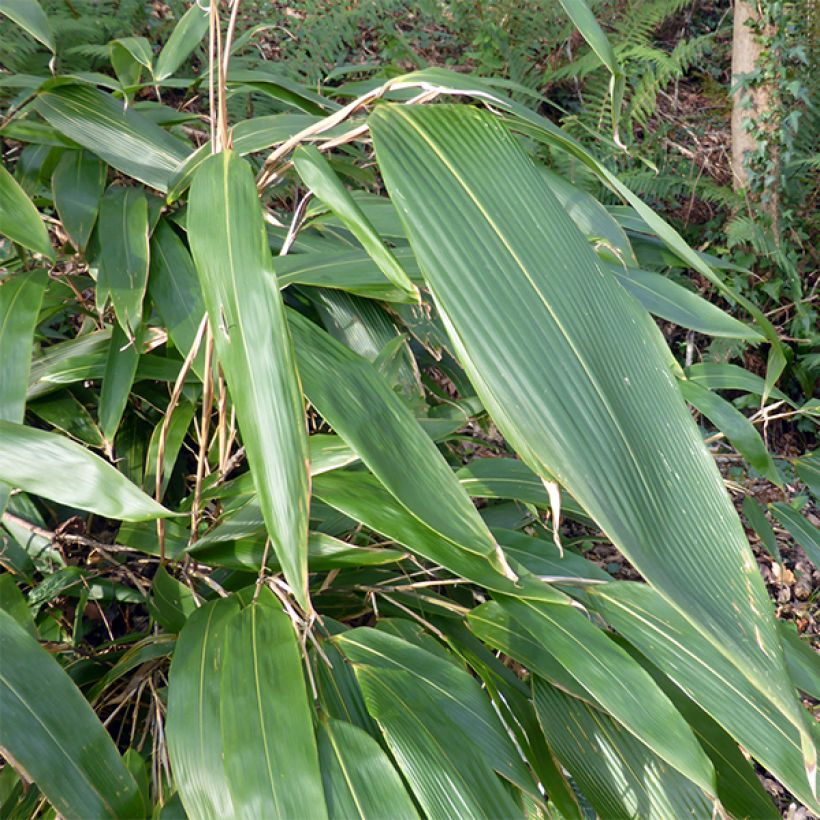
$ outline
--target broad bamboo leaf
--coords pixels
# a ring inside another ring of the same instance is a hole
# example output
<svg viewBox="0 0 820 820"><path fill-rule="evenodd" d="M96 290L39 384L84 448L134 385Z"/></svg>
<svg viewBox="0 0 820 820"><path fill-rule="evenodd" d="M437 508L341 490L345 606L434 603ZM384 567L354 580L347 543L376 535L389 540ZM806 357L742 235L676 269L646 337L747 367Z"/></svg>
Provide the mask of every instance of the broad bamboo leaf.
<svg viewBox="0 0 820 820"><path fill-rule="evenodd" d="M189 241L201 283L217 353L226 378L272 544L297 599L307 609L307 543L309 488L307 439L303 405L284 309L275 281L259 200L250 166L231 151L210 157L198 170L192 186L188 217Z"/></svg>
<svg viewBox="0 0 820 820"><path fill-rule="evenodd" d="M652 818L659 820L681 817L710 818L714 816L714 803L693 783L654 754L605 713L562 692L548 683L535 678L533 687L536 710L550 746L570 773L582 792L602 818Z"/></svg>
<svg viewBox="0 0 820 820"><path fill-rule="evenodd" d="M264 70L254 70L236 69L229 72L227 76L228 86L244 86L257 90L309 114L318 115L324 115L333 110L338 110L341 106L334 101L310 90L304 85L282 74L277 74Z"/></svg>
<svg viewBox="0 0 820 820"><path fill-rule="evenodd" d="M0 419L19 423L23 421L33 346L33 337L47 280L46 271L39 270L10 275L0 281Z"/></svg>
<svg viewBox="0 0 820 820"><path fill-rule="evenodd" d="M765 515L764 509L755 499L752 495L748 495L743 499L742 510L748 522L760 538L760 542L766 550L778 563L782 563L782 559L772 527Z"/></svg>
<svg viewBox="0 0 820 820"><path fill-rule="evenodd" d="M170 670L166 732L174 780L187 814L193 820L235 816L231 794L226 774L221 731L220 707L222 702L221 681L227 625L240 609L236 596L209 602L191 615L178 637Z"/></svg>
<svg viewBox="0 0 820 820"><path fill-rule="evenodd" d="M371 364L338 342L294 310L287 314L296 345L299 369L306 395L332 427L350 446L399 502L417 519L436 533L446 543L480 557L502 572L505 568L496 544L467 495L433 442L419 425L408 407L393 391ZM402 458L398 460L388 442L402 442Z"/></svg>
<svg viewBox="0 0 820 820"><path fill-rule="evenodd" d="M427 560L440 564L454 574L497 592L556 603L569 603L569 598L542 582L520 565L513 563L513 569L520 578L515 582L496 570L484 559L458 549L413 515L390 494L376 478L364 472L337 471L314 477L313 492L323 501L353 519L401 544Z"/></svg>
<svg viewBox="0 0 820 820"><path fill-rule="evenodd" d="M18 585L14 576L8 572L0 575L0 608L13 618L25 631L36 640L38 636L38 631L30 608Z"/></svg>
<svg viewBox="0 0 820 820"><path fill-rule="evenodd" d="M20 185L4 166L0 166L0 234L13 242L53 260L54 254L45 226L39 213Z"/></svg>
<svg viewBox="0 0 820 820"><path fill-rule="evenodd" d="M26 31L49 49L52 53L56 53L56 49L52 30L49 21L38 0L0 0L0 13L6 16Z"/></svg>
<svg viewBox="0 0 820 820"><path fill-rule="evenodd" d="M318 820L327 816L311 714L294 626L270 591L263 588L257 601L235 615L228 626L221 684L222 744L226 771L236 817L255 818L263 817L286 818L309 816Z"/></svg>
<svg viewBox="0 0 820 820"><path fill-rule="evenodd" d="M197 605L192 592L189 587L170 575L164 567L160 566L152 580L152 590L150 608L162 628L170 632L179 633L184 626L188 617L197 611Z"/></svg>
<svg viewBox="0 0 820 820"><path fill-rule="evenodd" d="M125 521L137 521L169 516L173 514L154 501L109 464L91 453L85 447L62 436L14 423L0 420L0 480L34 495L38 495L68 506L90 511L105 517Z"/></svg>
<svg viewBox="0 0 820 820"><path fill-rule="evenodd" d="M494 116L461 106L407 106L381 105L368 120L387 187L406 224L408 236L463 364L480 398L510 442L536 474L553 474L651 583L765 694L802 736L808 772L816 767L816 747L809 737L807 720L789 681L768 597L739 521L718 472L676 388L653 325L602 264L555 199L520 146Z"/></svg>
<svg viewBox="0 0 820 820"><path fill-rule="evenodd" d="M45 271L22 272L0 280L0 419L18 423L22 422L24 417L33 343L33 337L47 280ZM0 517L4 512L11 487L0 481Z"/></svg>
<svg viewBox="0 0 820 820"><path fill-rule="evenodd" d="M129 338L133 338L142 318L143 302L147 285L149 268L149 233L147 200L141 189L133 187L111 186L106 193L100 205L99 230L101 249L99 264L98 290L109 294L119 323ZM97 301L101 307L101 298L98 294Z"/></svg>
<svg viewBox="0 0 820 820"><path fill-rule="evenodd" d="M205 309L196 269L188 249L167 220L161 219L151 236L150 251L150 272L148 292L152 301L161 315L164 325L173 343L184 357L189 352L195 340ZM194 364L194 371L202 376L204 364L204 345Z"/></svg>
<svg viewBox="0 0 820 820"><path fill-rule="evenodd" d="M589 587L583 598L585 604L596 611L729 733L755 758L803 802L817 812L820 806L812 794L804 770L799 730L791 723L783 720L781 714L767 698L749 681L696 629L654 590L644 584L624 582Z"/></svg>
<svg viewBox="0 0 820 820"><path fill-rule="evenodd" d="M391 817L395 820L412 820L419 816L398 774L387 756L378 743L363 730L349 723L331 719L321 725L318 736L318 748L329 818L361 818L365 820Z"/></svg>
<svg viewBox="0 0 820 820"><path fill-rule="evenodd" d="M342 290L371 299L395 302L416 303L415 296L397 288L386 278L377 264L363 250L341 250L331 253L299 253L277 258L274 263L281 288L296 284ZM394 254L412 281L418 283L422 281L414 255L408 248L396 248Z"/></svg>
<svg viewBox="0 0 820 820"><path fill-rule="evenodd" d="M120 171L160 191L165 191L172 174L189 153L188 146L131 108L126 108L112 96L89 86L55 80L42 90L35 101L35 108L55 128Z"/></svg>
<svg viewBox="0 0 820 820"><path fill-rule="evenodd" d="M27 409L36 416L61 432L63 432L93 448L101 448L105 445L102 433L86 407L70 391L66 390L27 405Z"/></svg>
<svg viewBox="0 0 820 820"><path fill-rule="evenodd" d="M335 639L352 663L369 711L382 728L388 745L404 776L425 812L430 816L461 817L511 817L518 813L514 803L495 773L499 769L509 778L518 752L508 748L511 742L477 683L468 673L452 664L397 638L366 628L359 628L342 634Z"/></svg>
<svg viewBox="0 0 820 820"><path fill-rule="evenodd" d="M417 288L408 277L396 258L383 242L367 217L338 177L327 159L313 146L304 146L297 149L293 159L296 169L303 181L314 194L332 209L377 264L386 277L398 288L414 298L418 297Z"/></svg>
<svg viewBox="0 0 820 820"><path fill-rule="evenodd" d="M778 623L791 676L797 688L814 698L820 701L820 655L813 649L808 640L802 639L791 623L782 620Z"/></svg>
<svg viewBox="0 0 820 820"><path fill-rule="evenodd" d="M803 549L810 561L814 564L816 568L820 569L820 535L816 526L812 525L805 517L785 503L779 502L769 505L769 509L777 520L789 533Z"/></svg>
<svg viewBox="0 0 820 820"><path fill-rule="evenodd" d="M794 462L795 471L800 480L807 486L809 490L816 500L820 500L820 459L815 451L808 453Z"/></svg>
<svg viewBox="0 0 820 820"><path fill-rule="evenodd" d="M650 313L674 323L679 326L695 330L706 335L759 341L763 338L758 331L744 324L723 311L710 302L664 276L654 272L612 265L608 267L624 288Z"/></svg>
<svg viewBox="0 0 820 820"><path fill-rule="evenodd" d="M5 611L0 611L0 656L4 660L0 669L0 744L4 757L34 781L58 813L67 818L111 817L142 817L145 810L135 781L123 762L112 740L75 684L53 658Z"/></svg>
<svg viewBox="0 0 820 820"><path fill-rule="evenodd" d="M778 486L782 486L782 479L772 458L759 434L750 421L730 403L716 394L689 380L679 380L678 384L685 399L719 429L737 450L759 473Z"/></svg>
<svg viewBox="0 0 820 820"><path fill-rule="evenodd" d="M468 623L477 636L521 663L530 670L573 695L602 708L656 755L710 795L716 794L714 769L688 725L645 670L630 656L574 608L553 606L545 604L532 605L510 599L504 599L483 605L470 613Z"/></svg>
<svg viewBox="0 0 820 820"><path fill-rule="evenodd" d="M686 378L709 390L735 390L763 397L765 391L765 382L763 378L737 365L719 362L705 362L692 365L684 370ZM774 399L784 402L794 407L798 406L787 396L776 389L770 391L770 396Z"/></svg>
<svg viewBox="0 0 820 820"><path fill-rule="evenodd" d="M553 193L576 225L595 245L602 244L618 257L623 266L637 267L637 260L625 231L599 201L586 191L574 185L548 168L539 166L539 171Z"/></svg>
<svg viewBox="0 0 820 820"><path fill-rule="evenodd" d="M52 190L54 203L63 226L70 239L79 250L85 249L97 218L101 198L105 187L106 169L104 163L82 151L68 151L63 154L52 175Z"/></svg>
<svg viewBox="0 0 820 820"><path fill-rule="evenodd" d="M139 352L142 334L138 331L136 338L130 341L120 325L116 325L113 330L106 361L98 410L99 424L108 448L112 445L130 395L139 362Z"/></svg>
<svg viewBox="0 0 820 820"><path fill-rule="evenodd" d="M195 412L195 406L190 402L182 400L173 411L167 430L162 468L162 483L161 488L163 495L169 482L181 448ZM151 437L146 458L146 465L142 488L151 495L155 492L157 464L160 438L164 422L164 417L155 427Z"/></svg>
<svg viewBox="0 0 820 820"><path fill-rule="evenodd" d="M157 59L154 74L155 80L159 82L173 75L199 44L208 29L209 21L209 12L195 1L183 15L166 41Z"/></svg>

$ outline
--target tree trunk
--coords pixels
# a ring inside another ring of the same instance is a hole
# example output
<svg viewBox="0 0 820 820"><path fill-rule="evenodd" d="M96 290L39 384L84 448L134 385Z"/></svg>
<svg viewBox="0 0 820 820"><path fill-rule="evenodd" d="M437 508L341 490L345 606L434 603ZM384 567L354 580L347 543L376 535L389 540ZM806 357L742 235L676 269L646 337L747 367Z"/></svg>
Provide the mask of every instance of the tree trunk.
<svg viewBox="0 0 820 820"><path fill-rule="evenodd" d="M765 110L769 103L767 89L759 87L750 91L736 88L739 78L754 71L760 58L762 50L753 30L747 23L757 21L758 13L753 3L748 0L735 0L732 57L732 85L734 89L731 125L732 168L735 190L747 187L748 176L744 160L745 154L756 149L755 135L747 130L749 121L758 119L761 112Z"/></svg>

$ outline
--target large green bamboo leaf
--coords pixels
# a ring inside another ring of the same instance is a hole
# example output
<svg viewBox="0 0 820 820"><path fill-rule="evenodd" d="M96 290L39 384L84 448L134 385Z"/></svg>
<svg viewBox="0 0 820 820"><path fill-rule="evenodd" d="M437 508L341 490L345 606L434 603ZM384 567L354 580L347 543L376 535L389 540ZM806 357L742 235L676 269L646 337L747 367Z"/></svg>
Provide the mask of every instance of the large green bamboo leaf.
<svg viewBox="0 0 820 820"><path fill-rule="evenodd" d="M160 191L165 191L172 175L179 164L187 157L189 150L185 144L133 109L125 107L111 95L89 86L56 81L40 92L35 103L36 110L55 128L107 162L118 170Z"/></svg>
<svg viewBox="0 0 820 820"><path fill-rule="evenodd" d="M43 255L52 260L54 259L54 253L45 226L39 213L20 185L4 166L0 166L0 234L13 242Z"/></svg>
<svg viewBox="0 0 820 820"><path fill-rule="evenodd" d="M68 506L90 511L105 517L125 521L138 521L173 515L169 511L145 494L113 467L81 445L62 436L19 424L0 420L0 480L25 491Z"/></svg>
<svg viewBox="0 0 820 820"><path fill-rule="evenodd" d="M528 572L524 566L513 564L513 569L520 578L515 582L495 569L484 559L459 550L412 514L391 495L376 478L366 472L337 471L314 477L313 493L331 506L368 527L406 546L417 555L441 565L456 575L501 593L557 603L569 603L569 598Z"/></svg>
<svg viewBox="0 0 820 820"><path fill-rule="evenodd" d="M55 44L51 27L47 17L38 0L0 0L0 13L6 16L20 26L32 36L48 48L52 53L56 53Z"/></svg>
<svg viewBox="0 0 820 820"><path fill-rule="evenodd" d="M113 330L106 361L98 410L99 424L108 448L110 449L130 395L139 361L140 332L134 340L130 341L121 327L117 324Z"/></svg>
<svg viewBox="0 0 820 820"><path fill-rule="evenodd" d="M100 201L105 186L106 170L104 163L82 151L67 151L62 156L55 169L51 179L54 203L63 226L70 239L78 249L84 250L87 244L97 218Z"/></svg>
<svg viewBox="0 0 820 820"><path fill-rule="evenodd" d="M226 378L272 544L297 599L307 608L307 543L309 488L307 439L303 403L282 301L275 280L259 201L250 165L231 151L210 157L198 170L192 186L187 225L193 258L199 275L218 356Z"/></svg>
<svg viewBox="0 0 820 820"><path fill-rule="evenodd" d="M147 200L142 190L135 187L111 186L100 204L99 231L101 249L99 263L97 303L100 307L108 294L120 325L131 339L142 319L142 307L148 279L149 265L149 229Z"/></svg>
<svg viewBox="0 0 820 820"><path fill-rule="evenodd" d="M750 681L738 674L736 668L672 606L655 591L642 583L616 582L589 588L583 601L596 611L741 744L755 758L803 802L817 812L820 806L812 794L804 772L799 732Z"/></svg>
<svg viewBox="0 0 820 820"><path fill-rule="evenodd" d="M754 469L770 481L778 486L782 485L782 479L772 458L762 438L748 418L727 401L715 393L690 380L679 380L679 387L685 399L723 433L729 441Z"/></svg>
<svg viewBox="0 0 820 820"><path fill-rule="evenodd" d="M371 299L416 303L416 298L398 289L387 280L378 265L363 250L339 250L332 252L319 252L295 254L275 259L275 266L281 288L296 284L343 290ZM417 283L421 281L417 263L411 249L397 248L394 253L411 280Z"/></svg>
<svg viewBox="0 0 820 820"><path fill-rule="evenodd" d="M33 344L33 336L47 280L46 271L34 271L10 276L0 282L0 419L20 423L24 418ZM10 487L0 482L0 516L5 508Z"/></svg>
<svg viewBox="0 0 820 820"><path fill-rule="evenodd" d="M224 659L226 626L239 610L238 598L232 597L210 602L192 614L181 631L176 645L170 671L166 733L174 780L190 820L234 816L234 810L225 770L222 743L220 712L221 696L220 682Z"/></svg>
<svg viewBox="0 0 820 820"><path fill-rule="evenodd" d="M581 791L602 818L653 818L659 820L670 818L690 817L707 819L714 816L714 803L693 783L654 754L605 713L590 705L565 694L545 681L535 679L533 687L536 710L550 746L573 777Z"/></svg>
<svg viewBox="0 0 820 820"><path fill-rule="evenodd" d="M569 693L601 707L660 758L710 795L716 794L714 770L688 725L645 670L630 656L574 608L544 604L533 604L504 599L483 605L469 614L467 623L479 637Z"/></svg>
<svg viewBox="0 0 820 820"><path fill-rule="evenodd" d="M208 29L209 21L208 11L197 3L193 3L181 18L166 41L157 59L153 77L159 82L174 74L177 70L199 44Z"/></svg>
<svg viewBox="0 0 820 820"><path fill-rule="evenodd" d="M407 406L371 364L294 311L290 311L288 317L296 346L300 373L306 395L319 412L408 511L436 533L444 543L452 541L454 549L462 549L486 560L502 572L506 569L494 540L465 492L433 442L420 426ZM393 446L401 441L402 457L397 459Z"/></svg>
<svg viewBox="0 0 820 820"><path fill-rule="evenodd" d="M314 146L304 146L296 150L293 160L297 171L307 187L336 214L361 244L387 278L400 290L406 292L408 296L418 298L418 291L393 254L382 241L372 224L336 174L329 162Z"/></svg>
<svg viewBox="0 0 820 820"><path fill-rule="evenodd" d="M369 711L382 728L388 745L421 806L431 816L458 817L511 817L519 813L495 772L514 779L515 765L523 765L510 740L477 683L467 672L448 661L395 637L367 628L359 628L342 634L335 639L353 665Z"/></svg>
<svg viewBox="0 0 820 820"><path fill-rule="evenodd" d="M327 816L316 744L297 639L293 625L271 592L263 588L258 600L235 615L228 627L221 685L222 742L225 765L236 817L255 818L265 817L288 818L307 816L320 820Z"/></svg>
<svg viewBox="0 0 820 820"><path fill-rule="evenodd" d="M359 818L367 820L390 817L394 820L414 820L419 815L398 774L386 754L375 740L357 726L338 720L330 719L319 728L318 747L329 817L333 820L344 818Z"/></svg>
<svg viewBox="0 0 820 820"><path fill-rule="evenodd" d="M145 811L136 783L123 762L112 740L80 691L60 666L7 612L0 610L0 749L6 758L33 780L58 813L67 818L142 817Z"/></svg>
<svg viewBox="0 0 820 820"><path fill-rule="evenodd" d="M654 326L606 269L553 196L530 159L496 117L460 106L407 107L381 105L369 119L385 182L405 221L409 238L463 364L484 405L525 462L539 475L553 474L654 586L765 694L802 736L808 771L816 766L816 751L788 676L768 597L740 523L717 470L675 386Z"/></svg>

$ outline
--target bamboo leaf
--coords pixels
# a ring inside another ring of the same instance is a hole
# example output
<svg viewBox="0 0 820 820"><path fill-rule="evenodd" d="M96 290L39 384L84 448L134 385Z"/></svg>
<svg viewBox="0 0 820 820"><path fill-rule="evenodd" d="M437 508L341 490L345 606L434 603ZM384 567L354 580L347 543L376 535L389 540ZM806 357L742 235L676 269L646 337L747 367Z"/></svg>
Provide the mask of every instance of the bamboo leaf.
<svg viewBox="0 0 820 820"><path fill-rule="evenodd" d="M135 781L123 762L112 740L75 684L58 664L7 612L0 610L0 656L4 659L0 671L0 746L5 757L34 781L59 814L68 818L105 817L142 817L145 810Z"/></svg>
<svg viewBox="0 0 820 820"><path fill-rule="evenodd" d="M13 242L42 255L53 261L54 253L45 226L39 213L20 185L4 166L0 166L0 234L6 237Z"/></svg>
<svg viewBox="0 0 820 820"><path fill-rule="evenodd" d="M697 786L654 754L605 713L562 692L548 683L535 678L533 688L536 710L549 744L601 817L612 818L640 817L647 818L693 817L706 819L713 816L714 804Z"/></svg>
<svg viewBox="0 0 820 820"><path fill-rule="evenodd" d="M105 187L106 169L104 163L82 151L68 151L63 154L52 175L52 190L55 206L63 226L70 239L79 250L85 250L92 230L96 222L101 198Z"/></svg>
<svg viewBox="0 0 820 820"><path fill-rule="evenodd" d="M189 240L205 300L217 354L225 374L272 544L288 581L301 605L307 608L307 543L309 488L307 438L302 399L283 306L273 273L260 205L250 165L232 152L224 152L208 159L197 172L192 186L188 217Z"/></svg>
<svg viewBox="0 0 820 820"><path fill-rule="evenodd" d="M714 769L687 724L645 670L576 609L504 599L483 605L470 613L468 620L471 629L481 638L523 664L530 670L573 695L602 708L656 755L710 795L716 794Z"/></svg>
<svg viewBox="0 0 820 820"><path fill-rule="evenodd" d="M432 441L419 425L406 405L393 391L371 364L338 342L295 311L290 311L287 317L295 339L300 372L307 397L338 434L344 439L398 501L416 518L436 533L442 540L486 560L500 571L504 571L503 558L499 559L495 542L450 468ZM403 457L399 460L385 442L402 441Z"/></svg>
<svg viewBox="0 0 820 820"><path fill-rule="evenodd" d="M52 53L56 53L56 49L52 31L49 21L38 0L0 0L0 13L6 16L26 31L49 49Z"/></svg>
<svg viewBox="0 0 820 820"><path fill-rule="evenodd" d="M321 725L318 737L318 748L329 819L358 817L363 820L389 817L398 820L413 820L418 814L398 774L387 756L378 743L363 730L349 723L331 719Z"/></svg>
<svg viewBox="0 0 820 820"><path fill-rule="evenodd" d="M99 229L101 248L98 281L98 289L109 294L119 323L129 339L133 338L142 318L143 302L148 280L149 264L149 233L147 200L142 190L133 187L111 186L103 197L100 208Z"/></svg>
<svg viewBox="0 0 820 820"><path fill-rule="evenodd" d="M655 327L611 276L556 201L529 158L495 117L463 106L382 106L368 120L385 182L405 222L409 239L463 364L481 400L509 441L535 473L555 476L639 570L726 658L731 660L801 734L809 773L816 766L816 750L789 679L766 592L739 521L717 470L673 382Z"/></svg>
<svg viewBox="0 0 820 820"><path fill-rule="evenodd" d="M193 820L234 816L234 808L225 769L221 730L220 705L222 700L220 683L224 660L226 629L229 622L240 611L237 597L213 601L203 606L189 617L178 637L170 670L166 729L168 748L176 785L188 816Z"/></svg>
<svg viewBox="0 0 820 820"><path fill-rule="evenodd" d="M222 744L226 771L236 817L256 818L263 817L289 818L307 815L318 820L327 816L316 745L296 634L293 625L269 590L263 588L258 600L234 616L228 627L221 683Z"/></svg>
<svg viewBox="0 0 820 820"><path fill-rule="evenodd" d="M397 288L413 298L418 299L418 291L393 254L384 244L373 226L357 203L338 177L327 159L314 146L301 146L294 154L293 161L297 171L304 182L313 193L329 206L362 245L384 274Z"/></svg>
<svg viewBox="0 0 820 820"><path fill-rule="evenodd" d="M816 568L820 569L820 536L816 527L811 524L805 517L788 505L780 502L769 505L769 509L777 520L789 533L803 549L810 561L814 564Z"/></svg>
<svg viewBox="0 0 820 820"><path fill-rule="evenodd" d="M417 799L427 814L434 816L479 816L510 817L518 812L494 772L499 772L523 787L533 788L524 775L516 775L516 751L508 748L511 742L475 680L466 672L450 662L395 637L367 628L357 628L335 638L342 651L352 662L369 711L382 728L388 745Z"/></svg>
<svg viewBox="0 0 820 820"><path fill-rule="evenodd" d="M0 420L0 480L27 492L68 506L90 511L105 517L125 521L137 521L169 516L173 514L154 501L109 464L91 453L83 446L62 436L14 423Z"/></svg>
<svg viewBox="0 0 820 820"><path fill-rule="evenodd" d="M130 395L139 362L139 349L141 342L141 333L130 342L120 325L114 325L106 361L98 410L99 422L105 441L110 450Z"/></svg>
<svg viewBox="0 0 820 820"><path fill-rule="evenodd" d="M53 81L45 86L35 101L35 108L53 127L120 171L160 191L165 191L172 174L189 153L187 146L131 107L126 108L111 95L89 86L63 81Z"/></svg>
<svg viewBox="0 0 820 820"><path fill-rule="evenodd" d="M173 75L198 45L208 29L209 19L208 11L202 7L198 3L194 3L183 15L166 41L157 59L154 75L155 80L159 82Z"/></svg>
<svg viewBox="0 0 820 820"><path fill-rule="evenodd" d="M802 801L815 811L820 807L811 792L803 766L802 741L797 727L785 720L769 699L734 667L719 651L672 606L655 591L642 583L615 582L588 588L582 601L597 612L729 733L757 760Z"/></svg>

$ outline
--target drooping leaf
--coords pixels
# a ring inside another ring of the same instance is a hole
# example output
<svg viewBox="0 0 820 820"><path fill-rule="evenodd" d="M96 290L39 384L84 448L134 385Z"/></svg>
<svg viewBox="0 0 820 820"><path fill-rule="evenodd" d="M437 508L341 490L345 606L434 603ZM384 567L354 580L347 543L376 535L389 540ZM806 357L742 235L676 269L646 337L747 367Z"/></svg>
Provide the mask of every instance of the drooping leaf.
<svg viewBox="0 0 820 820"><path fill-rule="evenodd" d="M55 169L51 180L54 203L63 226L70 239L79 250L85 249L97 218L100 202L105 185L106 171L104 163L82 151L67 151L62 156Z"/></svg>
<svg viewBox="0 0 820 820"><path fill-rule="evenodd" d="M289 818L307 814L320 820L327 816L316 745L296 634L293 625L271 592L263 588L258 600L235 615L228 626L221 684L222 744L226 771L234 808L233 816L252 818L262 817Z"/></svg>
<svg viewBox="0 0 820 820"><path fill-rule="evenodd" d="M202 287L218 358L224 371L272 544L297 599L307 608L308 451L303 405L283 306L274 276L261 210L250 165L231 151L212 156L197 172L191 191L188 218L189 240Z"/></svg>
<svg viewBox="0 0 820 820"><path fill-rule="evenodd" d="M511 776L516 753L506 748L511 742L475 681L464 670L400 639L364 627L341 634L336 639L344 653L352 662L369 711L382 728L388 745L404 776L425 812L432 816L479 816L512 817L516 812L514 804L495 773L500 769L505 776Z"/></svg>
<svg viewBox="0 0 820 820"><path fill-rule="evenodd" d="M113 441L129 398L139 362L139 349L141 342L141 333L133 340L129 340L121 326L117 324L113 330L105 366L98 412L100 428L109 447Z"/></svg>
<svg viewBox="0 0 820 820"><path fill-rule="evenodd" d="M209 19L208 11L195 2L182 16L163 46L157 59L153 77L159 82L173 75L182 64L199 44L208 29Z"/></svg>
<svg viewBox="0 0 820 820"><path fill-rule="evenodd" d="M816 750L788 678L767 595L739 521L712 460L675 387L655 329L609 273L555 199L520 146L495 117L461 106L381 106L368 120L384 178L406 224L407 233L461 360L483 403L524 461L537 473L554 475L652 584L771 700L802 736L808 771L816 764ZM750 610L753 616L739 619L735 609Z"/></svg>
<svg viewBox="0 0 820 820"><path fill-rule="evenodd" d="M141 817L145 810L135 781L123 762L112 740L77 687L55 660L7 612L0 610L0 655L4 659L0 668L0 746L5 757L32 779L56 810L65 817Z"/></svg>
<svg viewBox="0 0 820 820"><path fill-rule="evenodd" d="M56 81L42 89L35 102L36 110L55 128L107 162L118 170L160 191L165 191L172 174L189 152L185 144L130 107L126 108L112 96L90 86Z"/></svg>
<svg viewBox="0 0 820 820"><path fill-rule="evenodd" d="M133 187L111 186L103 198L100 206L99 227L101 250L99 265L98 290L109 294L119 323L129 338L133 338L142 318L143 302L148 280L149 264L149 233L147 200L141 189ZM98 292L97 301L101 305L101 298Z"/></svg>
<svg viewBox="0 0 820 820"><path fill-rule="evenodd" d="M38 0L0 0L0 13L6 16L26 31L49 49L52 53L56 52L53 34L49 21Z"/></svg>
<svg viewBox="0 0 820 820"><path fill-rule="evenodd" d="M20 185L4 166L0 166L0 234L20 245L53 260L54 254L45 226L39 213Z"/></svg>
<svg viewBox="0 0 820 820"><path fill-rule="evenodd" d="M299 370L307 397L338 434L344 439L386 487L410 513L454 546L481 557L503 572L494 540L434 443L418 424L407 405L394 393L373 366L292 310L287 317L295 339ZM389 442L402 441L403 457L398 460Z"/></svg>
<svg viewBox="0 0 820 820"><path fill-rule="evenodd" d="M662 820L673 817L711 818L714 811L713 802L693 783L654 754L605 713L590 705L565 694L550 684L536 678L533 687L536 709L549 744L578 784L583 795L590 801L600 817L613 818L641 817Z"/></svg>
<svg viewBox="0 0 820 820"><path fill-rule="evenodd" d="M715 795L714 769L695 738L690 728L645 670L625 652L574 608L519 602L511 598L483 605L470 613L468 620L471 629L486 642L522 663L529 670L574 695L604 709L627 731L648 747L656 755L710 795Z"/></svg>
<svg viewBox="0 0 820 820"><path fill-rule="evenodd" d="M167 631L177 633L181 631L190 615L197 611L197 605L194 596L189 587L170 575L165 568L161 566L154 575L152 582L152 591L150 607L159 624Z"/></svg>
<svg viewBox="0 0 820 820"><path fill-rule="evenodd" d="M587 589L583 602L597 612L741 744L745 749L809 807L820 807L811 792L804 769L800 735L797 727L782 719L782 715L765 695L746 678L696 629L671 605L645 584L616 582Z"/></svg>
<svg viewBox="0 0 820 820"><path fill-rule="evenodd" d="M375 740L360 728L345 722L331 719L321 725L318 737L319 756L328 810L330 819L357 817L365 820L389 817L398 820L413 820L418 814L398 774L386 754Z"/></svg>
<svg viewBox="0 0 820 820"><path fill-rule="evenodd" d="M105 517L125 521L137 521L172 515L169 511L154 501L109 464L91 453L85 447L62 436L19 424L0 420L0 480L34 495L38 495L68 506L90 511Z"/></svg>
<svg viewBox="0 0 820 820"><path fill-rule="evenodd" d="M168 706L166 729L168 748L176 785L188 816L193 820L234 816L234 808L226 774L221 731L220 705L222 701L221 682L227 625L240 609L236 596L207 603L189 617L177 640L169 675Z"/></svg>
<svg viewBox="0 0 820 820"><path fill-rule="evenodd" d="M744 516L760 538L761 543L767 551L778 563L782 563L782 559L772 527L765 515L764 510L752 495L748 495L743 500L742 509Z"/></svg>
<svg viewBox="0 0 820 820"><path fill-rule="evenodd" d="M820 537L817 527L811 524L806 517L802 515L787 504L779 502L770 505L769 509L777 520L792 536L803 549L811 562L820 570Z"/></svg>
<svg viewBox="0 0 820 820"><path fill-rule="evenodd" d="M404 271L396 258L383 242L366 216L338 177L327 159L314 146L302 146L295 152L293 160L299 175L311 191L331 208L361 244L387 278L400 290L415 298L418 294L417 289Z"/></svg>
<svg viewBox="0 0 820 820"><path fill-rule="evenodd" d="M664 276L655 272L612 265L610 269L625 289L650 313L685 328L690 328L706 335L759 341L763 338L758 331L737 320L707 300Z"/></svg>

